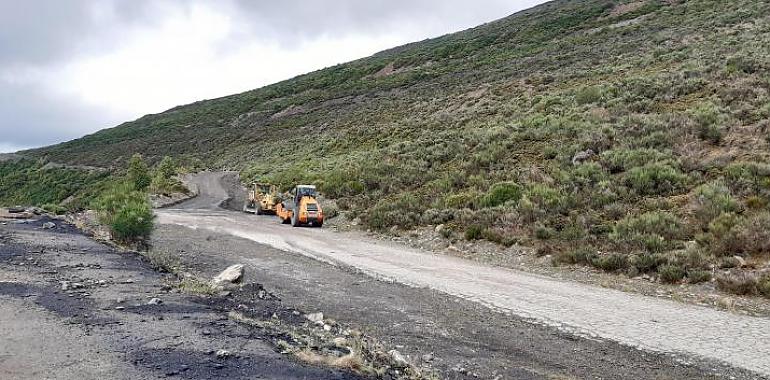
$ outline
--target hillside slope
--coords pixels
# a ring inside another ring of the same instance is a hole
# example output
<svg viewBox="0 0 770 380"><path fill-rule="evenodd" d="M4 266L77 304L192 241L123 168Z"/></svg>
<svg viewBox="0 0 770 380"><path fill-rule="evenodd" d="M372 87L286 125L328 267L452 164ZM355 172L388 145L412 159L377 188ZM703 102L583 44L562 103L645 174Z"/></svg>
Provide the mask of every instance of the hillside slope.
<svg viewBox="0 0 770 380"><path fill-rule="evenodd" d="M265 177L286 187L297 182L315 182L344 209L374 228L445 224L444 234L451 238L485 239L507 244L518 242L539 247L541 252L561 252L558 261L585 263L608 270L661 271L661 276L675 282L687 275L693 281L705 279L709 262L733 267L732 255L748 257L761 270L770 252L769 235L768 195L770 191L770 75L770 4L762 1L674 0L613 1L605 0L555 1L474 29L401 47L246 93L185 105L55 146L24 152L28 156L58 162L98 166L120 166L136 151L154 160L169 154L193 165L241 170L246 178Z"/></svg>

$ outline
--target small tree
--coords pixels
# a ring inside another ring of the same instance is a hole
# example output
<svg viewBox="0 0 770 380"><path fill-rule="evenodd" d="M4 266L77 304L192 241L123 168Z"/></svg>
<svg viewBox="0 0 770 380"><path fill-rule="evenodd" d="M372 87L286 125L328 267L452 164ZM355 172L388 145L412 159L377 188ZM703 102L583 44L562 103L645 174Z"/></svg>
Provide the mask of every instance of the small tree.
<svg viewBox="0 0 770 380"><path fill-rule="evenodd" d="M169 195L175 192L186 192L185 187L174 177L178 174L178 169L173 159L167 156L156 166L150 186L150 191L155 194L160 194Z"/></svg>
<svg viewBox="0 0 770 380"><path fill-rule="evenodd" d="M129 161L127 173L127 177L130 183L134 185L135 190L144 191L150 184L152 179L147 165L144 161L141 155L137 153L133 155Z"/></svg>
<svg viewBox="0 0 770 380"><path fill-rule="evenodd" d="M177 167L174 162L172 158L166 155L159 164L157 168L157 173L165 179L170 179L177 174Z"/></svg>

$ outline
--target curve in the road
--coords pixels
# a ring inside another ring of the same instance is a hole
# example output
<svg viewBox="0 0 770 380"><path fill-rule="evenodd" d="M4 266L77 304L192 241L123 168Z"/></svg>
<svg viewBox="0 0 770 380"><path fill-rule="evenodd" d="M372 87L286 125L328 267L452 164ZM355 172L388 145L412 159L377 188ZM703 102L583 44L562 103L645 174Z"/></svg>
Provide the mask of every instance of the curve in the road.
<svg viewBox="0 0 770 380"><path fill-rule="evenodd" d="M495 309L558 327L581 335L598 337L657 352L680 353L719 361L770 377L770 319L745 316L582 284L562 281L509 269L493 267L462 259L422 252L395 244L364 239L358 234L335 233L320 229L299 229L280 224L273 218L260 218L252 215L230 212L212 207L225 192L221 185L221 175L209 173L195 178L200 188L201 199L176 209L158 211L158 222L229 234L288 251L300 253L323 261L351 266L377 277L389 279L413 286L426 287L481 303Z"/></svg>

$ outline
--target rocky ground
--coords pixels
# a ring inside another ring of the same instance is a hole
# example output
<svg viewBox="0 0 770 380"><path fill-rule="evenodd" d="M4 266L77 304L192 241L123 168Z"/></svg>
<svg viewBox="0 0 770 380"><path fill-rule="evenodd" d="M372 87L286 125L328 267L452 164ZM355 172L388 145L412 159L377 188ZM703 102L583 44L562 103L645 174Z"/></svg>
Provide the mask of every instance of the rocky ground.
<svg viewBox="0 0 770 380"><path fill-rule="evenodd" d="M275 348L279 340L310 339L325 329L309 321L298 311L287 308L258 285L252 283L235 289L228 295L200 294L206 287L185 286L175 275L159 272L139 254L122 252L92 240L67 224L42 218L32 221L3 221L0 225L0 379L143 379L166 378L202 379L217 378L240 379L355 379L361 377L350 371L308 364Z"/></svg>

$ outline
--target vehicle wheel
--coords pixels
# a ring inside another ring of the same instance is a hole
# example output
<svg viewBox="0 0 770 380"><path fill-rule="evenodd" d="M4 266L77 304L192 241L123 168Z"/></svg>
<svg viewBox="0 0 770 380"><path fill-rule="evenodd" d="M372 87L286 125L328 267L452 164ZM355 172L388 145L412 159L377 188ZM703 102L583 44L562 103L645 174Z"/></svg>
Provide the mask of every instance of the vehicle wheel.
<svg viewBox="0 0 770 380"><path fill-rule="evenodd" d="M322 227L323 223L324 222L316 222L314 225L315 227L320 228Z"/></svg>
<svg viewBox="0 0 770 380"><path fill-rule="evenodd" d="M293 212L292 215L291 222L293 227L299 227L300 225L299 217L297 212Z"/></svg>
<svg viewBox="0 0 770 380"><path fill-rule="evenodd" d="M255 210L256 215L262 215L264 214L261 208L261 206L257 206L259 207L256 207L256 212Z"/></svg>

